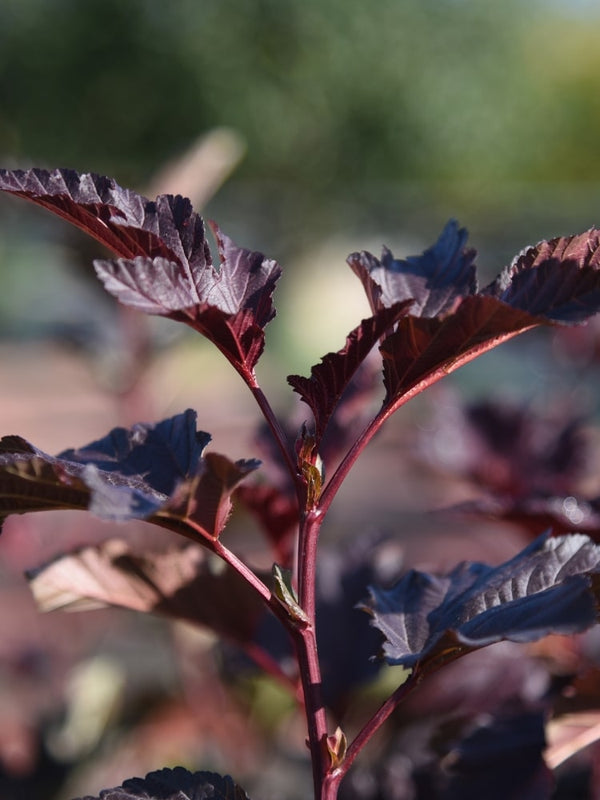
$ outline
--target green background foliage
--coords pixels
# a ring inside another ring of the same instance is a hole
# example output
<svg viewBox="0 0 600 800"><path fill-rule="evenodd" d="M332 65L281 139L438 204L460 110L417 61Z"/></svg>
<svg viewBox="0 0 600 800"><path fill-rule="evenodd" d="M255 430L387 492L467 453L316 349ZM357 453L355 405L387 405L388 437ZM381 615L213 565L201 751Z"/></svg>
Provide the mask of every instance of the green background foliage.
<svg viewBox="0 0 600 800"><path fill-rule="evenodd" d="M371 5L355 0L174 0L167 4L153 0L5 0L0 13L0 154L4 163L61 165L115 175L120 182L141 185L164 160L174 156L205 130L226 124L239 132L248 146L245 161L227 189L228 198L253 207L259 197L259 210L288 229L323 224L323 230L372 217L384 227L409 219L415 226L427 208L442 219L452 213L493 233L511 210L534 220L533 233L545 234L537 220L543 205L547 214L577 218L597 202L600 165L597 144L600 122L600 67L592 8L578 12L572 5L520 0L379 0Z"/></svg>

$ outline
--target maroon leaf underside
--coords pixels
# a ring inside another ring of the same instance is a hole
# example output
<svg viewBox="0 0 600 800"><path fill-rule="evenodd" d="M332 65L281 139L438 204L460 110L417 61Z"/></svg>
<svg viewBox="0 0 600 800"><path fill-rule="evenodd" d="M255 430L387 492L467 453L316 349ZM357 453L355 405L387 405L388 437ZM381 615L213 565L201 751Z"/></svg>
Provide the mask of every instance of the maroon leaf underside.
<svg viewBox="0 0 600 800"><path fill-rule="evenodd" d="M234 570L220 562L219 569L214 569L206 550L195 543L161 553L134 554L124 540L111 539L98 546L88 547L60 557L28 574L31 589L41 611L84 609L100 605L111 605L147 613L154 613L206 627L243 645L253 641L257 625L264 612L264 606L258 596Z"/></svg>
<svg viewBox="0 0 600 800"><path fill-rule="evenodd" d="M478 295L464 299L454 313L442 318L406 317L399 321L396 331L385 339L380 347L383 359L386 394L385 407L419 391L482 354L515 336L547 321L510 306L492 297Z"/></svg>
<svg viewBox="0 0 600 800"><path fill-rule="evenodd" d="M353 376L372 350L377 341L403 317L407 314L412 304L411 299L395 304L389 308L382 308L373 316L362 321L347 337L345 346L339 352L326 354L318 365L312 366L310 378L294 375L288 377L288 382L309 406L314 415L316 427L315 434L317 442L321 439L334 411Z"/></svg>
<svg viewBox="0 0 600 800"><path fill-rule="evenodd" d="M204 468L197 477L181 485L176 491L170 500L156 515L164 523L167 519L182 520L190 520L204 532L213 538L217 538L225 527L232 508L231 495L244 478L259 467L260 462L253 460L241 460L233 462L225 456L210 452L204 456Z"/></svg>
<svg viewBox="0 0 600 800"><path fill-rule="evenodd" d="M59 216L99 241L117 255L126 258L133 258L137 256L161 257L182 263L200 264L208 258L208 251L201 218L193 212L189 200L180 196L160 195L154 202L131 190L122 188L112 179L91 173L78 174L75 170L63 169L51 170L31 169L27 170L0 170L0 190L28 200Z"/></svg>
<svg viewBox="0 0 600 800"><path fill-rule="evenodd" d="M213 267L201 217L194 212L188 199L179 196L161 195L152 201L130 190L122 189L113 180L92 174L79 174L72 170L33 170L0 171L0 189L33 202L56 214L98 240L122 258L116 261L96 261L96 270L106 289L122 303L151 314L159 314L190 325L214 343L249 383L253 383L253 370L264 348L264 327L276 314L271 300L275 285L281 273L279 265L258 253L238 247L213 224L221 264L219 271Z"/></svg>

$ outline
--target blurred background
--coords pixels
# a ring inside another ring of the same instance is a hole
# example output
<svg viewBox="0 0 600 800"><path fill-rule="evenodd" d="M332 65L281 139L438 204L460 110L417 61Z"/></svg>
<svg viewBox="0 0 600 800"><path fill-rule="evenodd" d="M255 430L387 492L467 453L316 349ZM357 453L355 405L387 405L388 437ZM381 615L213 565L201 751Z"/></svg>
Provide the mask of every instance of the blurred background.
<svg viewBox="0 0 600 800"><path fill-rule="evenodd" d="M267 331L268 349L258 373L280 409L292 407L284 375L308 370L325 352L340 349L347 334L369 310L358 282L343 261L351 251L389 246L397 257L417 253L432 243L451 216L469 229L483 282L490 281L519 250L542 239L581 231L600 223L600 5L592 0L316 0L85 0L0 0L0 164L6 168L67 167L104 174L143 193L182 192L241 245L261 250L281 263L285 271L275 298L279 314ZM97 438L114 425L165 417L190 405L199 410L199 426L215 434L215 448L236 458L252 456L252 426L258 414L235 377L203 344L162 320L140 320L120 311L97 288L90 263L103 252L59 221L15 198L0 197L0 433L19 433L50 453ZM82 787L64 779L78 752L56 746L48 733L66 720L65 691L75 657L68 646L49 656L49 617L39 622L19 573L75 544L107 538L107 528L76 517L9 521L0 544L6 582L29 616L2 644L5 685L51 686L38 717L28 699L6 711L10 733L0 737L4 800L31 797L38 776L56 772L52 797L65 800ZM488 392L547 408L559 401L597 415L596 340L560 340L546 332L517 340L448 380L462 396L479 397ZM434 483L415 489L414 473L392 461L408 421L429 432L431 424L420 409L407 412L383 442L382 456L404 480L392 499L419 508L463 499L470 493ZM171 633L165 625L130 619L148 664L155 658L164 683L143 685L154 694L180 692L176 667L143 637L143 624L168 647ZM355 502L333 519L372 523L372 493L358 475L346 496ZM135 761L110 765L86 791L117 784L131 768L153 768L141 757ZM116 651L123 665L123 615L117 622L97 624L105 639L99 651ZM211 764L221 767L221 754L214 751ZM177 710L189 726L184 702ZM459 402L444 394L448 409ZM238 710L229 710L236 731ZM90 658L87 637L80 646Z"/></svg>

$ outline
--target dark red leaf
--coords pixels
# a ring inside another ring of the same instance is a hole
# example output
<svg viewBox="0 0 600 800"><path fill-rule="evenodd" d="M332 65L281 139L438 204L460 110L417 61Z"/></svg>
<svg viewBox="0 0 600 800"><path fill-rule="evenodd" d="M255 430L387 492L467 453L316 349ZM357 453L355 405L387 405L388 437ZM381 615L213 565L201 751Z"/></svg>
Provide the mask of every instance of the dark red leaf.
<svg viewBox="0 0 600 800"><path fill-rule="evenodd" d="M407 300L395 304L389 308L380 308L375 315L365 320L348 335L344 348L338 352L325 355L319 364L312 366L310 378L293 375L288 377L288 382L312 410L316 424L316 441L320 441L335 409L354 374L363 362L379 339L394 326L396 322L407 314L412 304Z"/></svg>
<svg viewBox="0 0 600 800"><path fill-rule="evenodd" d="M511 306L554 322L565 323L583 322L598 311L600 304L600 231L591 229L581 234L544 241L522 252L483 293L494 296Z"/></svg>
<svg viewBox="0 0 600 800"><path fill-rule="evenodd" d="M107 290L124 303L147 313L162 315L188 324L211 340L225 355L248 382L253 382L253 370L264 348L264 327L273 317L272 292L281 272L279 265L259 253L239 248L213 225L221 264L218 271L213 266L202 220L193 210L189 200L180 196L159 195L154 202L130 190L121 189L113 180L92 174L79 174L72 170L0 170L0 190L25 198L55 213L100 241L121 258L116 261L97 260L95 267Z"/></svg>
<svg viewBox="0 0 600 800"><path fill-rule="evenodd" d="M386 389L386 405L417 392L501 343L543 322L521 310L515 309L491 297L478 295L465 298L454 312L443 317L423 318L409 316L399 321L396 331L386 338L380 347L384 366L384 382Z"/></svg>
<svg viewBox="0 0 600 800"><path fill-rule="evenodd" d="M298 524L299 511L297 498L287 494L275 486L257 485L242 485L235 491L235 496L252 515L257 519L274 549L276 556L273 560L285 567L291 567L291 560L293 556L293 546Z"/></svg>

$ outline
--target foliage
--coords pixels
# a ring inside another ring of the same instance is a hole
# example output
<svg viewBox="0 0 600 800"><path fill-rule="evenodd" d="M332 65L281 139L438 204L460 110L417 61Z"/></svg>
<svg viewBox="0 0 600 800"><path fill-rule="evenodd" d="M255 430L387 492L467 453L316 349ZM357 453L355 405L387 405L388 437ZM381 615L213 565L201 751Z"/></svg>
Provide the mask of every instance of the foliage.
<svg viewBox="0 0 600 800"><path fill-rule="evenodd" d="M298 427L278 417L259 383L255 369L265 347L265 329L275 314L272 298L281 267L261 254L239 247L213 225L220 265L213 266L203 222L185 198L161 195L152 201L97 175L33 169L0 172L0 189L46 207L106 245L117 257L95 261L96 271L108 292L126 306L184 323L209 340L233 366L257 402L268 430L261 437L265 469L254 459L233 461L207 449L211 435L196 429L196 412L189 410L160 422L116 428L102 439L52 457L18 436L5 436L0 443L0 515L55 509L85 509L109 521L142 520L184 536L193 543L159 555L137 555L117 540L64 556L32 574L32 588L43 608L76 607L91 601L162 613L212 629L287 687L305 710L315 798L327 800L345 796L345 778L360 752L395 711L397 719L441 669L450 676L454 661L497 642L531 643L551 634L576 634L591 628L598 618L600 547L583 534L543 535L498 567L470 560L443 574L410 569L393 586L383 586L375 553L385 540L368 539L336 557L319 547L319 535L332 503L357 460L395 410L457 368L527 329L583 323L600 309L600 231L547 240L523 251L491 282L479 289L474 251L466 247L467 232L451 220L435 244L419 256L398 260L385 248L380 259L367 252L350 254L348 262L365 288L373 315L356 325L339 351L326 354L308 375L287 378L313 416ZM552 703L551 686L526 696L520 673L508 687L511 702L501 705L488 696L489 721L467 711L444 745L449 760L424 777L418 760L393 790L393 797L471 797L482 791L481 771L503 764L489 796L550 797L552 779L542 757L544 719ZM101 792L99 798L246 797L232 778L177 770L153 774ZM238 556L222 537L235 499L249 508L263 526L273 563L270 576ZM354 689L378 671L371 661L381 651L388 664L400 667L394 688L378 710L366 714L353 733L333 727L326 711L342 723ZM406 730L398 738L410 753ZM381 404L372 412L372 399L379 395ZM433 745L433 726L424 752Z"/></svg>

